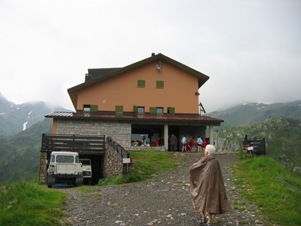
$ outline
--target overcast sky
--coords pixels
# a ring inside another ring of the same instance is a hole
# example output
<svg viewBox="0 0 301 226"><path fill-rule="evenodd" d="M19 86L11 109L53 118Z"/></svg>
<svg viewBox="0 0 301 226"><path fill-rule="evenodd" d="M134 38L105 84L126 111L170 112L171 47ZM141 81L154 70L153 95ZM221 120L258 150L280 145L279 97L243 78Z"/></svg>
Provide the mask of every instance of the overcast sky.
<svg viewBox="0 0 301 226"><path fill-rule="evenodd" d="M180 0L112 0L108 1L92 0L0 0L0 92L9 100L17 104L38 100L42 100L74 110L68 94L67 89L84 82L85 73L90 68L123 67L151 56L152 52L161 53L211 77L200 89L200 99L207 112L224 109L229 106L245 102L257 102L268 103L293 101L301 98L301 0L295 0Z"/></svg>

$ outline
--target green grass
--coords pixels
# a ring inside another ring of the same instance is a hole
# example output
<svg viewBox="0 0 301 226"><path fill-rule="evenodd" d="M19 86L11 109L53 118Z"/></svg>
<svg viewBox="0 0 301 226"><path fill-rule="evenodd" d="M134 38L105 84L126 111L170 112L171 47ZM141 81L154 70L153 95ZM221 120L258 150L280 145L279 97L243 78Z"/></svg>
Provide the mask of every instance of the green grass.
<svg viewBox="0 0 301 226"><path fill-rule="evenodd" d="M267 157L255 157L244 160L241 164L233 165L234 173L234 177L237 185L242 188L242 195L261 208L265 216L267 216L269 222L273 222L282 225L301 225L301 180L300 176L290 173L274 160Z"/></svg>
<svg viewBox="0 0 301 226"><path fill-rule="evenodd" d="M151 177L151 176L160 172L175 169L180 163L178 159L178 153L169 152L142 151L144 152L131 152L130 154L134 161L134 165L135 169L133 173L132 173L127 176L119 176L113 179L109 178L104 179L99 182L100 185L106 185L119 184L135 182L142 181L147 179Z"/></svg>
<svg viewBox="0 0 301 226"><path fill-rule="evenodd" d="M244 160L239 164L233 165L234 177L238 187L240 187L242 195L258 206L269 222L281 225L301 225L301 178L287 171L271 158L265 157L253 157ZM63 206L64 194L51 189L47 189L45 185L41 185L31 182L19 182L0 186L0 225L25 225L62 225L61 220L64 216ZM186 160L187 156L180 153L166 152L150 152L132 152L130 156L134 158L135 172L128 176L120 177L113 179L103 179L99 185L128 183L145 180L158 173L175 169L179 165ZM94 192L93 186L82 186L72 189L79 189L91 195L99 194ZM243 211L246 207L246 203L241 203L236 199L232 204Z"/></svg>
<svg viewBox="0 0 301 226"><path fill-rule="evenodd" d="M52 191L44 189L45 187L32 182L16 182L16 183L0 186L0 225L4 225L8 226L13 225L23 226L42 225L60 225L60 219L63 215L62 205L63 201L63 194L59 192Z"/></svg>

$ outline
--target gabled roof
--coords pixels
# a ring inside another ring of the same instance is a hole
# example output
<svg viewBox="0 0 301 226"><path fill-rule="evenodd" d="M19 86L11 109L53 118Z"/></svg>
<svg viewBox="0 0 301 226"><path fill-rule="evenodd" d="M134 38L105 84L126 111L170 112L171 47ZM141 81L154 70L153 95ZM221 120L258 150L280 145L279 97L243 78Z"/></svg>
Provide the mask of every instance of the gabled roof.
<svg viewBox="0 0 301 226"><path fill-rule="evenodd" d="M158 61L167 62L176 67L191 74L196 76L198 79L198 87L200 88L210 77L185 65L166 56L160 53L158 54L152 54L152 56L143 60L137 62L129 65L122 68L108 68L92 69L88 69L88 73L86 76L85 82L73 87L68 89L68 92L74 106L76 106L76 101L77 97L76 93L77 91L97 83L110 78L129 71L154 61Z"/></svg>

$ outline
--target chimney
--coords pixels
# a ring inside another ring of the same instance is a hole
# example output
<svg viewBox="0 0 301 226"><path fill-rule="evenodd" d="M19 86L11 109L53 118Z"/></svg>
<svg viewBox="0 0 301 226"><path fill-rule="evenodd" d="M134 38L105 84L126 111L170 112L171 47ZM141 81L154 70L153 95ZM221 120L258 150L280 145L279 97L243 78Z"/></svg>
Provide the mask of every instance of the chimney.
<svg viewBox="0 0 301 226"><path fill-rule="evenodd" d="M156 55L157 54L153 53L151 55L152 57Z"/></svg>

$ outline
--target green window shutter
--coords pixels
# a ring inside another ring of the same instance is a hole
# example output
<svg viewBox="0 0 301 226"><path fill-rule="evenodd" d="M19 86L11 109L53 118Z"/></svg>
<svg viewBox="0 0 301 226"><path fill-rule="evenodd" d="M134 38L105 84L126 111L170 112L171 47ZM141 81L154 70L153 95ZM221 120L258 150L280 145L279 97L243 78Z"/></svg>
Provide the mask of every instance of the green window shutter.
<svg viewBox="0 0 301 226"><path fill-rule="evenodd" d="M97 112L98 110L98 105L91 105L90 108L90 112Z"/></svg>
<svg viewBox="0 0 301 226"><path fill-rule="evenodd" d="M156 81L156 88L158 88L163 89L164 87L164 81Z"/></svg>
<svg viewBox="0 0 301 226"><path fill-rule="evenodd" d="M115 108L115 112L118 113L122 113L123 111L123 106L121 105L116 105Z"/></svg>
<svg viewBox="0 0 301 226"><path fill-rule="evenodd" d="M137 80L137 84L138 88L145 88L145 80Z"/></svg>
<svg viewBox="0 0 301 226"><path fill-rule="evenodd" d="M133 112L137 113L137 106L133 106Z"/></svg>
<svg viewBox="0 0 301 226"><path fill-rule="evenodd" d="M171 115L175 114L175 108L173 107L168 107L168 114L173 114Z"/></svg>
<svg viewBox="0 0 301 226"><path fill-rule="evenodd" d="M156 107L150 107L150 114L156 114L157 112L156 111Z"/></svg>

